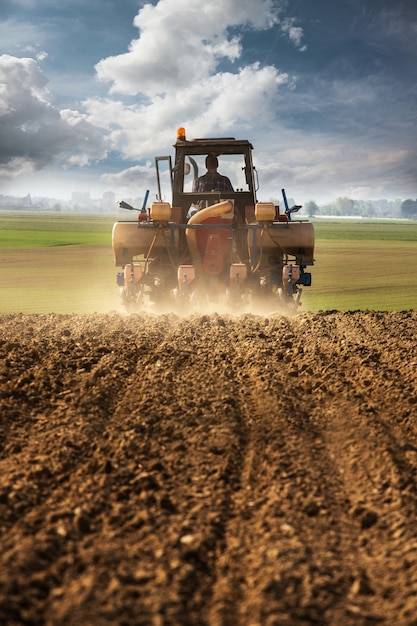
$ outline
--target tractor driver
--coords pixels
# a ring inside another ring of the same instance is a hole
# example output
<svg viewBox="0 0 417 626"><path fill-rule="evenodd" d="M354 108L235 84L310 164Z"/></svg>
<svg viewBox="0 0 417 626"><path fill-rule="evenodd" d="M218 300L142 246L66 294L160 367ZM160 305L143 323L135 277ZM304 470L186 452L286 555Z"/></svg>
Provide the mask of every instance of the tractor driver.
<svg viewBox="0 0 417 626"><path fill-rule="evenodd" d="M218 164L218 158L213 154L209 154L206 158L205 163L207 170L206 174L197 179L194 184L193 192L208 192L212 191L227 192L233 192L234 190L232 185L228 177L224 176L217 172Z"/></svg>

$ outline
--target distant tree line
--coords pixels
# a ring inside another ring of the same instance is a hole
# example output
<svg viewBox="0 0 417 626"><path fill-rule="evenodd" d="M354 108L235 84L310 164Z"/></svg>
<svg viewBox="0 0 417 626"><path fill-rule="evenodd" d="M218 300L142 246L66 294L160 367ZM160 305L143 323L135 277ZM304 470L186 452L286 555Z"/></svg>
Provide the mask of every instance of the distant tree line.
<svg viewBox="0 0 417 626"><path fill-rule="evenodd" d="M330 203L319 206L314 200L310 200L304 204L303 212L307 213L309 217L324 215L335 216L355 216L367 218L378 217L417 219L417 201L409 200L402 201L401 199L393 200L381 199L373 201L354 200L347 197L340 197Z"/></svg>
<svg viewBox="0 0 417 626"><path fill-rule="evenodd" d="M408 199L401 203L401 216L408 219L417 219L417 200L414 200Z"/></svg>
<svg viewBox="0 0 417 626"><path fill-rule="evenodd" d="M400 218L417 220L417 200L407 199L403 201L401 199L393 200L381 199L373 201L354 200L347 197L339 197L332 202L319 206L313 199L305 202L301 213L306 214L310 217L327 215L332 216L354 216L369 218L375 217ZM81 212L85 211L100 212L110 212L119 211L113 192L106 192L102 198L94 199L90 198L89 194L74 194L71 200L65 202L51 198L33 198L29 195L22 197L7 196L0 194L0 210L21 210L67 212ZM141 206L143 198L127 199L132 206ZM290 207L296 204L293 198L288 198L288 203ZM283 205L280 200L272 199L277 205Z"/></svg>

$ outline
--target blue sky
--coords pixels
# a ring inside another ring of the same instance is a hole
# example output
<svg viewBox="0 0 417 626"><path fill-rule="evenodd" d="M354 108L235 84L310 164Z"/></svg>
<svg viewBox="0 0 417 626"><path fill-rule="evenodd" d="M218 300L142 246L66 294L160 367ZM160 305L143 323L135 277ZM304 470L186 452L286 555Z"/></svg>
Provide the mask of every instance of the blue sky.
<svg viewBox="0 0 417 626"><path fill-rule="evenodd" d="M342 196L358 199L417 198L417 3L413 0L212 0L155 0L148 3L132 0L0 0L0 193L68 198L73 191L88 191L94 198L111 189L119 197L140 197L148 188L155 194L154 155L171 154L177 126L186 126L188 137L231 136L252 140L260 182L259 200L279 199L282 186L300 204L312 199L320 203Z"/></svg>

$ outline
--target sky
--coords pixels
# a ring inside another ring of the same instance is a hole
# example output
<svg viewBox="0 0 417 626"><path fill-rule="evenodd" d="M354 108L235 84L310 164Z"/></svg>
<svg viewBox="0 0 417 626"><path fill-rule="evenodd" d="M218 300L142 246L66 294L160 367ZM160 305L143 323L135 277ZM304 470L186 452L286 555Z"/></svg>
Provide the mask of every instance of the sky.
<svg viewBox="0 0 417 626"><path fill-rule="evenodd" d="M313 200L321 204L341 196L361 200L417 198L417 0L159 0L59 0L0 0L0 194L43 196L68 199L75 190L97 197L110 190L119 198L142 197L148 188L153 198L156 191L154 157L172 154L178 126L185 126L188 138L229 136L252 141L260 185L258 200L265 201L279 197L283 187L298 204Z"/></svg>

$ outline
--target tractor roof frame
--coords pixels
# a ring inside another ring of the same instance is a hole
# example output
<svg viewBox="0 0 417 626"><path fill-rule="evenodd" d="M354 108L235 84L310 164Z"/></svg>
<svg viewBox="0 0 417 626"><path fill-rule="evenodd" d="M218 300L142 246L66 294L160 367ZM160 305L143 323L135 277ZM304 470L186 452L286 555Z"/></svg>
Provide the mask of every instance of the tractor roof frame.
<svg viewBox="0 0 417 626"><path fill-rule="evenodd" d="M246 177L249 191L238 191L227 195L236 201L243 207L243 205L253 205L256 201L256 192L258 188L257 178L255 182L255 169L253 165L252 156L253 145L247 140L237 140L233 138L201 138L203 139L183 140L179 140L174 144L175 152L175 164L172 170L172 200L173 206L189 207L190 202L198 201L201 194L195 194L183 191L183 186L185 162L187 156L200 155L212 153L217 156L226 155L242 155L245 161Z"/></svg>

